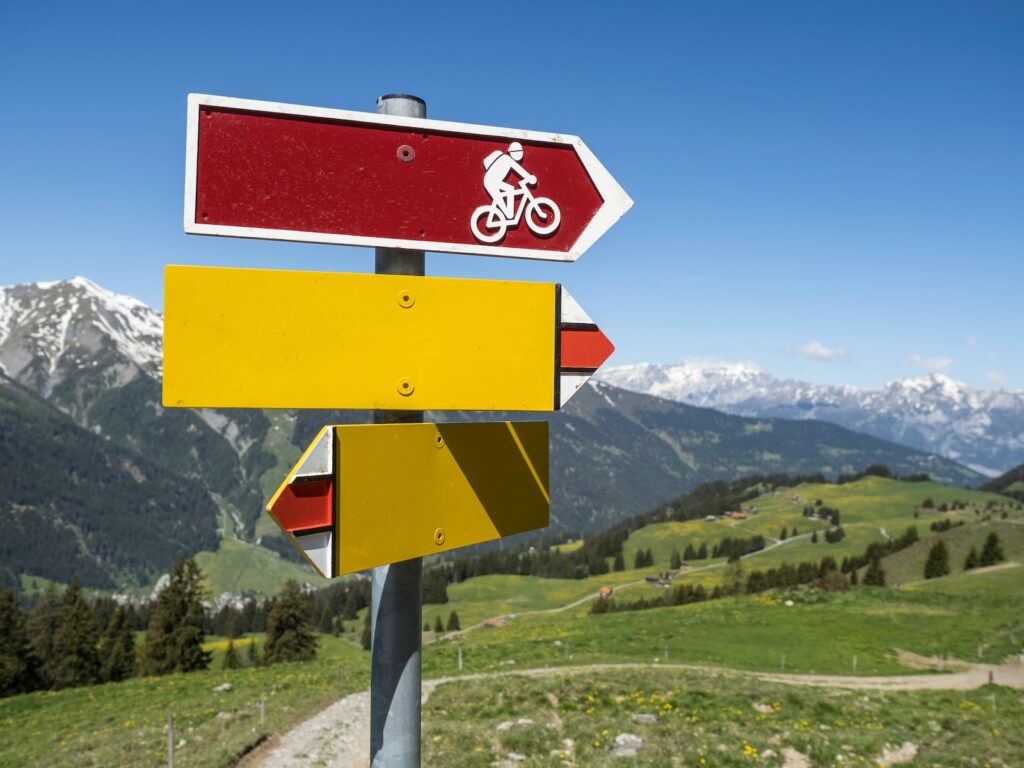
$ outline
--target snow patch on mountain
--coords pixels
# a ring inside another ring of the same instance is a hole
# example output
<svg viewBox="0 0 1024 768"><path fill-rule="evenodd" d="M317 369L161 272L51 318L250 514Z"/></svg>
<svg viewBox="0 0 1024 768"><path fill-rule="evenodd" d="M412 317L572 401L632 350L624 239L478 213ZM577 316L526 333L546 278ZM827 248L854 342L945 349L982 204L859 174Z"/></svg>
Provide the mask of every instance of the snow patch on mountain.
<svg viewBox="0 0 1024 768"><path fill-rule="evenodd" d="M753 363L734 363L713 359L685 359L680 365L642 364L612 368L596 374L603 381L630 390L746 416L820 419L957 460L984 474L993 475L1024 462L1024 392L976 390L941 373L932 373L916 378L891 381L873 390L844 385L818 385L792 380L780 380Z"/></svg>
<svg viewBox="0 0 1024 768"><path fill-rule="evenodd" d="M162 371L162 340L163 324L161 315L137 299L108 291L84 277L75 277L68 280L0 287L0 366L6 374L32 386L45 394L61 380L65 372L94 362L97 353L110 348L126 363L154 378L159 378ZM118 376L131 378L131 374L121 371Z"/></svg>

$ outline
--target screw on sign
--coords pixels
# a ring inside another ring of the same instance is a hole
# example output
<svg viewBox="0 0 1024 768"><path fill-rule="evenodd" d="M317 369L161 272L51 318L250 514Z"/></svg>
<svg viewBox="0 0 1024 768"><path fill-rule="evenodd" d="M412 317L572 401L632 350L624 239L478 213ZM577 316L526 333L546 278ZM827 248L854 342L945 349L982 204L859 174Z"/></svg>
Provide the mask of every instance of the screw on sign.
<svg viewBox="0 0 1024 768"><path fill-rule="evenodd" d="M431 120L193 94L189 96L185 207L185 228L188 233L303 241L573 262L629 209L633 202L584 143L575 136Z"/></svg>

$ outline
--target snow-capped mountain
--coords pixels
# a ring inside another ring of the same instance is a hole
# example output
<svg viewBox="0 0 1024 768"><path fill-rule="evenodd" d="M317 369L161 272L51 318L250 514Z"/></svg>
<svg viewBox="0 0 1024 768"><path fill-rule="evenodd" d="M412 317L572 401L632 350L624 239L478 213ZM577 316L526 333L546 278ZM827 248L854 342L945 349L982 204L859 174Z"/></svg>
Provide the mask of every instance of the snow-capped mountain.
<svg viewBox="0 0 1024 768"><path fill-rule="evenodd" d="M162 362L162 317L137 299L107 291L84 277L75 277L64 281L0 287L0 371L47 398L70 373L88 366L97 367L102 359L109 363L110 385L124 384L134 379L140 372L159 379Z"/></svg>
<svg viewBox="0 0 1024 768"><path fill-rule="evenodd" d="M892 381L876 389L811 384L792 380L780 380L751 363L730 363L714 360L687 360L680 364L642 364L612 368L596 374L604 381L626 389L746 416L818 419L951 458L991 476L1024 462L1024 392L977 390L937 372L911 379Z"/></svg>

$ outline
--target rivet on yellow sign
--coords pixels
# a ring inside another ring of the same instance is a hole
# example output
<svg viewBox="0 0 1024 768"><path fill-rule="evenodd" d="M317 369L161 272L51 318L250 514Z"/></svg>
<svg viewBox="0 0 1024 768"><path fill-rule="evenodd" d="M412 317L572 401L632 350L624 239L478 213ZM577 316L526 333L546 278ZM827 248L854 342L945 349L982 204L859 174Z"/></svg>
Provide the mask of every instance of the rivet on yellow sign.
<svg viewBox="0 0 1024 768"><path fill-rule="evenodd" d="M388 424L327 426L320 432L267 505L267 511L321 575L330 577L462 547L548 526L549 516L549 466L548 425L546 421L425 424Z"/></svg>
<svg viewBox="0 0 1024 768"><path fill-rule="evenodd" d="M165 271L164 406L173 407L323 408L550 411L560 408L610 354L613 346L567 292L558 284L401 276L168 266Z"/></svg>

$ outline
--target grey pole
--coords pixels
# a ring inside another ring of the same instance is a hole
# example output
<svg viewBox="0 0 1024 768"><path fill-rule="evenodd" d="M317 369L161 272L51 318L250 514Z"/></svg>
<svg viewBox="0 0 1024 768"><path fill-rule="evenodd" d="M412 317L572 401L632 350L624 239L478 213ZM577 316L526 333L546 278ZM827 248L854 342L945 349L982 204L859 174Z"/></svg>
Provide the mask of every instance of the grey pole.
<svg viewBox="0 0 1024 768"><path fill-rule="evenodd" d="M370 751L372 768L420 768L421 692L421 558L416 558L372 569L371 630L372 634ZM421 276L425 274L424 251L385 248L375 248L375 273ZM411 117L426 117L426 103L418 97L400 94L381 96L377 101L377 113ZM423 422L423 411L374 411L374 423Z"/></svg>

